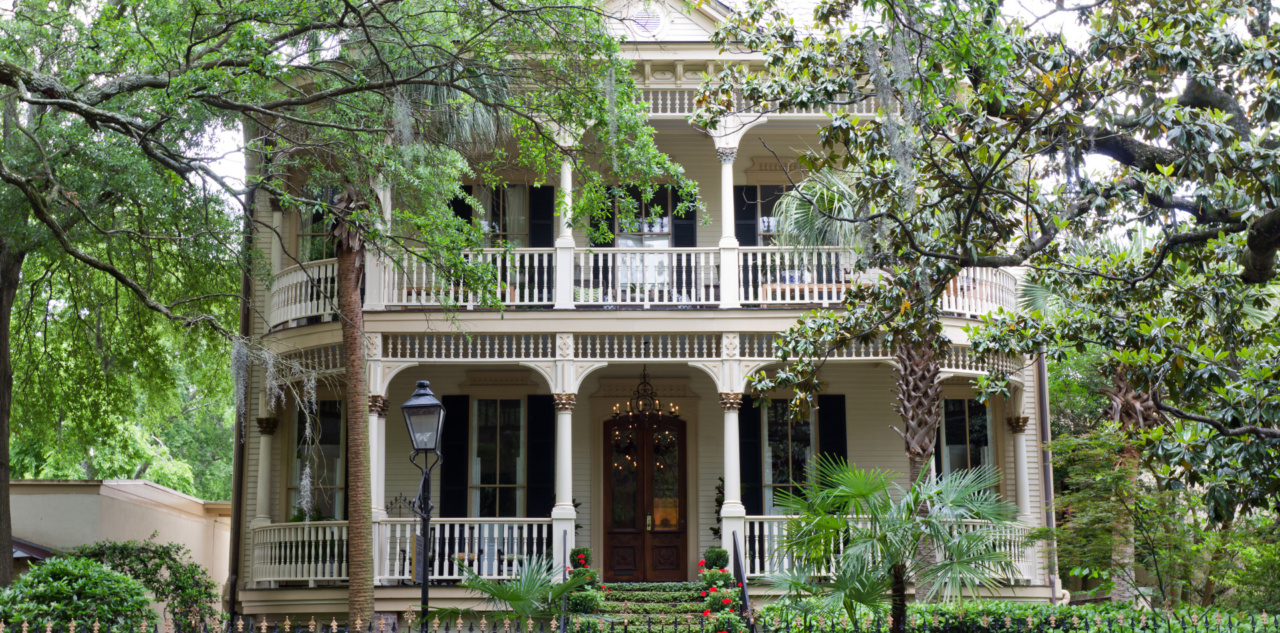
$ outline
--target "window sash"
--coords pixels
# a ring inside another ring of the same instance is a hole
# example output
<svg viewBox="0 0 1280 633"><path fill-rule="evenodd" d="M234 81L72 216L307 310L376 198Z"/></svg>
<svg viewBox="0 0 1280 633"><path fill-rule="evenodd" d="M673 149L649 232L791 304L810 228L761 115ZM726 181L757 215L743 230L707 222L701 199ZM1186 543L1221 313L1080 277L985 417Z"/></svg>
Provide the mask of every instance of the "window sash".
<svg viewBox="0 0 1280 633"><path fill-rule="evenodd" d="M657 187L651 200L646 203L637 199L637 212L634 226L624 227L615 210L613 231L619 247L634 247L663 248L671 246L672 224L672 210L674 206L674 191L671 186L663 185Z"/></svg>
<svg viewBox="0 0 1280 633"><path fill-rule="evenodd" d="M944 408L942 424L939 425L939 443L936 449L940 455L943 475L984 465L993 465L992 439L990 408L976 400L968 399L946 399L943 404Z"/></svg>
<svg viewBox="0 0 1280 633"><path fill-rule="evenodd" d="M471 449L471 474L469 482L472 515L478 518L501 517L521 517L525 515L526 484L527 419L523 399L475 399L474 404Z"/></svg>
<svg viewBox="0 0 1280 633"><path fill-rule="evenodd" d="M295 518L302 513L299 504L303 465L313 465L312 482L313 509L311 520L345 520L345 457L345 408L342 400L321 400L313 417L313 430L318 436L311 440L320 454L314 462L304 450L306 414L301 408L295 408L293 448L287 492L289 519Z"/></svg>
<svg viewBox="0 0 1280 633"><path fill-rule="evenodd" d="M763 469L764 507L767 514L778 514L774 501L776 492L786 490L793 494L802 495L804 486L808 484L808 463L813 457L816 444L816 426L812 417L800 422L788 423L789 402L778 399L773 401L762 412L761 432ZM783 452L790 455L790 459L782 458L786 473L781 479L775 465L778 461L773 449L775 443L770 432L786 432L782 442L786 447ZM797 442L804 444L802 455L797 459Z"/></svg>
<svg viewBox="0 0 1280 633"><path fill-rule="evenodd" d="M509 185L501 187L480 187L477 196L483 206L478 221L485 232L491 246L497 246L508 243L517 248L527 247L529 243L529 222L530 218L529 189L524 185Z"/></svg>

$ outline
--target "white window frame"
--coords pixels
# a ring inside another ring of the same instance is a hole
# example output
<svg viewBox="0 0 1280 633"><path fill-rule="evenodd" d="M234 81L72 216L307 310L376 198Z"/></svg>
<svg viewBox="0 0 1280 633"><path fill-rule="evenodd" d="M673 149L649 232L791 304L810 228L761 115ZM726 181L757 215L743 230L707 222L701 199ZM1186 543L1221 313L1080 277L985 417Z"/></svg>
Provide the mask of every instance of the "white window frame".
<svg viewBox="0 0 1280 633"><path fill-rule="evenodd" d="M337 485L329 486L317 486L313 483L313 490L329 489L338 491L340 498L335 499L335 516L325 518L335 520L345 520L346 498L347 492L345 488L347 474L346 411L345 400L337 399L322 399L317 402L333 401L338 403L339 415L339 437L338 472L335 479ZM297 454L300 437L298 431L299 418L301 405L293 407L293 418L291 426L292 441L289 447L290 475L286 482L286 491L285 498L288 503L283 521L289 521L297 509L297 500L295 496L300 486L293 483L296 477L300 482L301 463Z"/></svg>
<svg viewBox="0 0 1280 633"><path fill-rule="evenodd" d="M942 474L953 472L950 453L947 449L946 420L946 400L957 400L965 402L965 427L966 431L965 446L970 447L968 432L970 425L970 405L977 401L972 398L947 398L943 397L943 411L939 426L939 442L935 449L941 457ZM987 444L982 455L983 465L995 467L994 444L995 444L994 429L992 421L993 410L989 402L987 405L982 405L986 412ZM966 451L966 460L971 453L971 448ZM973 467L966 463L965 469ZM930 460L936 465L938 460Z"/></svg>

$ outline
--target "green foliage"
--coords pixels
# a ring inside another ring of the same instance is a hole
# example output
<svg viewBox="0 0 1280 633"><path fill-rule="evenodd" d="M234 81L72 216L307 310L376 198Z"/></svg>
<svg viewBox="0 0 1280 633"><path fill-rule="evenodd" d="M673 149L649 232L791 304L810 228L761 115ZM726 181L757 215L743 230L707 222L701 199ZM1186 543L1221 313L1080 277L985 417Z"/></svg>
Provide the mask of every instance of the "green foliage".
<svg viewBox="0 0 1280 633"><path fill-rule="evenodd" d="M717 613L711 625L711 631L718 633L742 633L748 629L741 617L737 613L730 611Z"/></svg>
<svg viewBox="0 0 1280 633"><path fill-rule="evenodd" d="M784 493L777 502L784 513L790 516L775 555L789 557L795 565L766 577L794 603L814 596L831 611L842 611L853 618L858 607L880 610L891 589L896 608L905 603L903 579L908 577L929 579L932 593L950 601L965 593L972 595L1015 573L1011 559L997 546L1003 531L1015 522L1015 510L992 491L999 481L999 473L987 467L955 472L934 480L926 473L908 490L890 486L888 473L856 469L843 460L823 455L814 462L814 486L803 497ZM920 543L926 538L932 541L941 561L920 556ZM977 530L958 529L965 518L987 522ZM830 568L826 575L818 576L819 568Z"/></svg>
<svg viewBox="0 0 1280 633"><path fill-rule="evenodd" d="M1134 606L1107 602L1076 605L1052 605L1043 603L980 600L967 600L953 603L911 603L908 608L908 621L915 624L906 630L924 630L940 633L962 633L970 631L1007 631L1048 630L1052 622L1054 630L1087 633L1109 633L1123 631L1141 631L1155 633L1190 633L1210 631L1240 631L1245 632L1269 630L1274 626L1274 618L1263 628L1258 614L1218 608L1180 607L1174 610L1149 610ZM852 618L840 611L829 611L818 608L815 601L804 603L773 603L762 607L756 620L766 632L776 632L826 624L838 631L852 629L855 621L859 631L880 632L889 630L884 614L865 608L857 609Z"/></svg>
<svg viewBox="0 0 1280 633"><path fill-rule="evenodd" d="M563 614L560 607L577 590L585 585L586 581L581 576L572 576L566 581L560 582L561 573L553 561L540 557L533 557L520 566L515 577L504 581L494 581L485 579L469 567L461 566L464 576L461 586L483 595L485 611L495 611L503 615L509 614L519 618L545 619ZM443 621L462 615L478 620L480 616L469 610L448 608L431 610L423 615L431 619L437 616Z"/></svg>
<svg viewBox="0 0 1280 633"><path fill-rule="evenodd" d="M584 585L594 585L598 583L599 579L599 570L590 568L577 568L570 571L569 576L570 580L576 580L581 579Z"/></svg>
<svg viewBox="0 0 1280 633"><path fill-rule="evenodd" d="M572 593L567 596L567 612L575 614L594 614L599 612L604 600L604 596L602 592L589 589Z"/></svg>
<svg viewBox="0 0 1280 633"><path fill-rule="evenodd" d="M722 548L713 547L707 549L703 557L703 561L708 569L723 569L729 567L729 555L728 551Z"/></svg>
<svg viewBox="0 0 1280 633"><path fill-rule="evenodd" d="M1097 428L1110 419L1108 403L1102 391L1110 385L1104 380L1101 369L1105 362L1105 352L1095 346L1087 346L1084 354L1071 349L1060 359L1048 364L1050 416L1052 437L1058 438L1068 435L1080 435Z"/></svg>
<svg viewBox="0 0 1280 633"><path fill-rule="evenodd" d="M1280 612L1280 542L1277 542L1275 528L1271 527L1263 538L1251 545L1243 548L1239 551L1238 568L1231 571L1228 575L1227 582L1235 591L1223 600L1234 607L1253 612L1263 611L1274 614Z"/></svg>
<svg viewBox="0 0 1280 633"><path fill-rule="evenodd" d="M61 627L73 619L81 627L86 629L95 622L130 629L149 617L153 617L145 588L140 582L91 560L77 557L54 557L36 566L6 589L0 590L0 621L12 625L27 621L36 629L49 622Z"/></svg>
<svg viewBox="0 0 1280 633"><path fill-rule="evenodd" d="M700 577L703 583L704 588L708 590L713 587L720 588L730 588L736 586L736 582L732 573L727 571L711 569L701 572Z"/></svg>
<svg viewBox="0 0 1280 633"><path fill-rule="evenodd" d="M741 607L741 592L737 589L719 589L709 588L703 604L704 610L713 613L718 613L724 611L737 612Z"/></svg>
<svg viewBox="0 0 1280 633"><path fill-rule="evenodd" d="M166 603L166 610L170 618L176 621L187 621L193 618L203 622L218 616L219 588L203 567L191 560L190 553L181 543L156 543L154 533L147 541L103 541L75 548L72 552L75 556L96 561L143 584L156 601Z"/></svg>
<svg viewBox="0 0 1280 633"><path fill-rule="evenodd" d="M592 561L590 547L575 547L570 550L570 557L571 565L575 568L584 568L589 566Z"/></svg>

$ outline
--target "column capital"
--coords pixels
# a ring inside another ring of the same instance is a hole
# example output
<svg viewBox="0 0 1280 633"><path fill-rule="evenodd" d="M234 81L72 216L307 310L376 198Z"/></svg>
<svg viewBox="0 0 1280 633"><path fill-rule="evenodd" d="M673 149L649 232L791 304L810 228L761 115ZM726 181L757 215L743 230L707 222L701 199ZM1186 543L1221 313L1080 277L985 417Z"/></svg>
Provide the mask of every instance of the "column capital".
<svg viewBox="0 0 1280 633"><path fill-rule="evenodd" d="M576 394L572 393L565 393L561 394L553 394L556 412L571 412L575 406L576 400Z"/></svg>
<svg viewBox="0 0 1280 633"><path fill-rule="evenodd" d="M387 409L387 401L385 397L380 395L369 395L369 413L380 417L385 417Z"/></svg>
<svg viewBox="0 0 1280 633"><path fill-rule="evenodd" d="M1022 416L1020 417L1012 417L1006 418L1006 422L1010 430L1013 434L1020 434L1025 433L1028 425L1028 416Z"/></svg>
<svg viewBox="0 0 1280 633"><path fill-rule="evenodd" d="M256 419L256 421L260 435L270 436L274 434L278 427L278 419L271 417L261 417Z"/></svg>
<svg viewBox="0 0 1280 633"><path fill-rule="evenodd" d="M721 164L731 164L735 162L737 153L737 148L722 147L716 149L717 156Z"/></svg>
<svg viewBox="0 0 1280 633"><path fill-rule="evenodd" d="M718 395L720 395L720 403L724 411L738 411L742 405L743 393L723 392Z"/></svg>

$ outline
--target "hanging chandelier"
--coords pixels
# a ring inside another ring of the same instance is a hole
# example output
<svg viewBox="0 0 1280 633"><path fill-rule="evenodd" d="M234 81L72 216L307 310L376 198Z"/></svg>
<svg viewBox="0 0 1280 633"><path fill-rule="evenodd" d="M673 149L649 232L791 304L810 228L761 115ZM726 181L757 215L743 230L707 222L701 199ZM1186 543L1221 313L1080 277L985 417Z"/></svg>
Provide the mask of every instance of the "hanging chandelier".
<svg viewBox="0 0 1280 633"><path fill-rule="evenodd" d="M642 370L641 379L631 399L621 404L615 404L613 408L613 419L625 418L630 419L637 419L671 417L679 418L679 407L673 403L668 403L668 409L665 415L662 409L662 404L655 389L649 381L646 364Z"/></svg>

